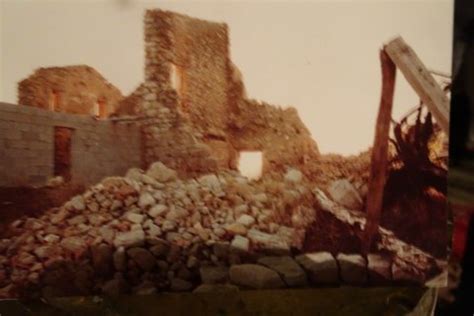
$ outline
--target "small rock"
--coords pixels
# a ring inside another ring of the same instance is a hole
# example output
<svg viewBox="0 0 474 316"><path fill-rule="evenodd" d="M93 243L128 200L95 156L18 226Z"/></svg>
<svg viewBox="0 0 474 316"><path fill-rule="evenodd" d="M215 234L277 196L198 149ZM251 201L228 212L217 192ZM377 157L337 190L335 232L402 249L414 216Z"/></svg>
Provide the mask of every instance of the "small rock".
<svg viewBox="0 0 474 316"><path fill-rule="evenodd" d="M249 239L238 235L235 235L233 239L230 246L231 248L240 252L248 252L249 250Z"/></svg>
<svg viewBox="0 0 474 316"><path fill-rule="evenodd" d="M154 206L148 211L148 215L152 217L153 218L155 218L161 215L163 215L167 212L168 208L166 205L160 204L158 204Z"/></svg>
<svg viewBox="0 0 474 316"><path fill-rule="evenodd" d="M255 223L255 219L251 216L246 214L242 214L237 220L237 223L241 224L247 227L248 227L254 224Z"/></svg>
<svg viewBox="0 0 474 316"><path fill-rule="evenodd" d="M152 237L156 237L161 236L162 232L159 226L158 226L154 224L150 224L148 227L148 234Z"/></svg>
<svg viewBox="0 0 474 316"><path fill-rule="evenodd" d="M302 181L303 175L299 170L291 168L286 173L284 177L285 182L298 183Z"/></svg>
<svg viewBox="0 0 474 316"><path fill-rule="evenodd" d="M108 226L103 226L99 228L99 233L104 240L110 244L112 244L114 239L115 233L114 229Z"/></svg>
<svg viewBox="0 0 474 316"><path fill-rule="evenodd" d="M147 250L143 248L135 247L127 250L127 255L131 258L137 263L139 267L146 271L150 271L156 264L156 260L154 256Z"/></svg>
<svg viewBox="0 0 474 316"><path fill-rule="evenodd" d="M68 224L72 226L82 224L86 222L86 217L82 215L79 215L67 220Z"/></svg>
<svg viewBox="0 0 474 316"><path fill-rule="evenodd" d="M216 192L221 191L221 184L219 180L216 175L212 174L208 174L208 175L201 176L198 180L199 183L207 187L213 191Z"/></svg>
<svg viewBox="0 0 474 316"><path fill-rule="evenodd" d="M226 231L233 235L246 235L247 231L246 227L243 224L239 223L232 223L234 224L227 225L225 228Z"/></svg>
<svg viewBox="0 0 474 316"><path fill-rule="evenodd" d="M272 289L281 288L285 286L278 273L270 269L259 265L251 264L244 264L240 265L232 265L229 271L230 280L235 284L256 289Z"/></svg>
<svg viewBox="0 0 474 316"><path fill-rule="evenodd" d="M133 223L139 224L143 222L145 216L140 214L134 213L129 212L124 215L125 219Z"/></svg>
<svg viewBox="0 0 474 316"><path fill-rule="evenodd" d="M147 192L140 194L140 196L138 202L139 207L144 208L155 204L155 200L151 194Z"/></svg>
<svg viewBox="0 0 474 316"><path fill-rule="evenodd" d="M350 182L346 179L341 179L335 181L331 183L328 189L328 193L335 202L351 210L359 210L362 208L363 202L361 197L358 192Z"/></svg>
<svg viewBox="0 0 474 316"><path fill-rule="evenodd" d="M119 233L115 236L114 243L115 247L118 247L123 246L127 248L130 247L140 246L144 244L145 238L145 234L143 230L141 229L136 229L127 232Z"/></svg>
<svg viewBox="0 0 474 316"><path fill-rule="evenodd" d="M247 234L247 236L253 244L258 244L262 251L268 254L279 255L288 255L291 253L290 246L286 239L282 236L275 234L269 234L256 229L250 229Z"/></svg>
<svg viewBox="0 0 474 316"><path fill-rule="evenodd" d="M166 219L174 221L182 218L188 216L188 214L189 214L187 210L182 208L176 207L168 212L166 215Z"/></svg>
<svg viewBox="0 0 474 316"><path fill-rule="evenodd" d="M176 222L171 220L164 220L161 227L162 231L165 232L171 231L175 229L176 227Z"/></svg>
<svg viewBox="0 0 474 316"><path fill-rule="evenodd" d="M81 211L85 209L85 207L84 198L80 195L74 197L69 201L72 208L78 211Z"/></svg>
<svg viewBox="0 0 474 316"><path fill-rule="evenodd" d="M176 171L165 166L163 163L159 162L154 162L156 163L151 164L147 172L146 171L146 175L158 181L159 182L163 182L163 183L171 181L176 180L177 176L177 175Z"/></svg>
<svg viewBox="0 0 474 316"><path fill-rule="evenodd" d="M60 239L60 237L56 235L52 234L49 234L42 239L48 243L54 243L59 241Z"/></svg>
<svg viewBox="0 0 474 316"><path fill-rule="evenodd" d="M83 239L79 237L66 237L68 238L64 238L61 242L62 247L65 249L78 255L82 253L87 249L87 245Z"/></svg>

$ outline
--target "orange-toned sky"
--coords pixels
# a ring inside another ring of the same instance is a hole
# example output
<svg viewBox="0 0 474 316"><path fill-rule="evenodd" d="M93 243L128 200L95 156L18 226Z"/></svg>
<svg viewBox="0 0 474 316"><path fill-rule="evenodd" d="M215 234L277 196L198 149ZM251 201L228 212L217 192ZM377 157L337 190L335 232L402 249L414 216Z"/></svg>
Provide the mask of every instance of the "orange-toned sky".
<svg viewBox="0 0 474 316"><path fill-rule="evenodd" d="M160 1L107 0L57 1L38 0L34 1L2 0L0 4L0 48L1 54L0 101L16 102L16 83L30 74L38 67L77 64L92 65L125 94L130 93L142 81L144 63L142 18L145 8L159 8L172 10L201 18L228 23L230 30L231 52L233 61L242 71L249 96L275 104L295 106L323 152L353 154L365 149L372 144L381 83L378 51L383 43L397 35L402 35L429 68L451 73L453 0L400 1L366 0L287 2L251 1L204 1L199 2L183 1L166 2ZM397 80L394 117L398 117L419 101L400 74Z"/></svg>

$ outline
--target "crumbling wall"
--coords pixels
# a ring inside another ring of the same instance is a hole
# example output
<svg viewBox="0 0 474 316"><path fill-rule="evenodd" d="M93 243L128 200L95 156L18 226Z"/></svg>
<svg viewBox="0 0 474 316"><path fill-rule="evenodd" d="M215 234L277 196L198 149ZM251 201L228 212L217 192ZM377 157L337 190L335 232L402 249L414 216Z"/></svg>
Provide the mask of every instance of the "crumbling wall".
<svg viewBox="0 0 474 316"><path fill-rule="evenodd" d="M21 81L18 85L18 103L50 110L74 114L98 115L106 117L115 110L117 104L123 97L120 91L110 83L91 67L83 65L77 66L42 68L37 69L30 77Z"/></svg>
<svg viewBox="0 0 474 316"><path fill-rule="evenodd" d="M283 171L286 166L293 166L304 167L311 159L315 159L318 155L317 145L312 139L309 132L299 118L294 108L282 109L263 103L252 100L241 100L239 108L240 111L238 115L233 116L232 124L229 129L232 143L235 149L240 151L255 150L262 151L263 155L263 172L274 171Z"/></svg>
<svg viewBox="0 0 474 316"><path fill-rule="evenodd" d="M72 128L71 151L71 182L83 185L89 185L101 180L105 176L124 174L127 169L140 164L140 129L133 124L117 123L106 120L96 120L91 117L52 112L31 107L0 103L0 186L7 187L37 185L44 185L47 180L54 176L54 126Z"/></svg>
<svg viewBox="0 0 474 316"><path fill-rule="evenodd" d="M229 85L229 118L228 132L233 146L237 151L257 150L263 152L263 172L276 171L283 171L288 166L296 166L304 170L309 161L314 161L319 155L317 144L311 137L310 133L299 117L295 108L291 107L285 109L247 98L241 74L237 67L232 64L229 69L228 77Z"/></svg>
<svg viewBox="0 0 474 316"><path fill-rule="evenodd" d="M135 115L147 117L147 123L143 125L144 144L143 151L143 168L157 160L166 162L181 172L197 171L206 172L217 168L236 169L238 164L239 151L256 150L263 151L264 163L264 172L268 171L283 170L285 166L301 166L318 155L317 145L293 108L283 110L277 107L247 99L243 82L239 70L231 62L229 52L228 27L223 23L213 23L166 11L156 10L148 10L145 15L145 81L131 95L121 100L115 115Z"/></svg>

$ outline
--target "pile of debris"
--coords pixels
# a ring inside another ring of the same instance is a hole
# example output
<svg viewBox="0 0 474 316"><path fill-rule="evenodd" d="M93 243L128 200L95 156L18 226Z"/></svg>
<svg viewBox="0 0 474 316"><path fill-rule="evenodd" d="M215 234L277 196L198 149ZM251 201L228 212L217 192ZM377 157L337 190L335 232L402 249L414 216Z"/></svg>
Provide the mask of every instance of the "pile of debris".
<svg viewBox="0 0 474 316"><path fill-rule="evenodd" d="M60 208L52 208L39 217L21 218L10 225L11 238L2 240L0 244L0 293L1 297L87 295L104 293L113 295L123 293L148 294L160 291L177 291L252 288L272 288L306 286L309 282L317 284L336 284L341 281L360 284L365 283L371 273L382 279L392 279L392 261L378 254L365 257L359 254L333 254L330 250L304 254L303 245L307 228L315 221L318 205L329 203L321 199L321 190L311 190L302 173L295 169L289 169L282 179L264 178L253 182L230 170L190 179L179 179L175 171L157 161L145 172L139 169L130 169L125 177L110 177L70 200ZM348 206L362 203L355 191L348 195L337 197L337 193L329 194ZM340 181L338 185L344 187L348 184ZM329 211L327 205L323 205L322 210Z"/></svg>

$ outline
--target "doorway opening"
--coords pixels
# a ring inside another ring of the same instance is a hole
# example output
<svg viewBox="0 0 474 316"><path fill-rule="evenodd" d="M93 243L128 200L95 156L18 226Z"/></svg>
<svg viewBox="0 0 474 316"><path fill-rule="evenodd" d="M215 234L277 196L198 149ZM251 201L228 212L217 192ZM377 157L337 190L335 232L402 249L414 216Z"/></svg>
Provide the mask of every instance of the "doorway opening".
<svg viewBox="0 0 474 316"><path fill-rule="evenodd" d="M71 167L72 159L71 150L73 129L65 127L54 126L54 176L60 176L66 181L71 181Z"/></svg>
<svg viewBox="0 0 474 316"><path fill-rule="evenodd" d="M250 179L258 179L262 176L263 162L263 155L261 151L243 151L239 153L238 169L242 175Z"/></svg>

